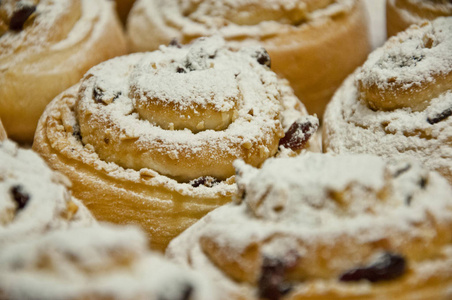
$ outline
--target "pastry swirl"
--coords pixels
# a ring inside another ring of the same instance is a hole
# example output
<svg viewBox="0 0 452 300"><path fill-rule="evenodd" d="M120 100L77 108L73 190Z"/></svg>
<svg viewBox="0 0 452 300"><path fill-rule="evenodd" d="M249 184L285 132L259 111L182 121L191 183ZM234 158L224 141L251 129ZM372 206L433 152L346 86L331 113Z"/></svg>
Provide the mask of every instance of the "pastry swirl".
<svg viewBox="0 0 452 300"><path fill-rule="evenodd" d="M149 230L154 247L162 248L173 237L211 209L229 201L237 189L231 184L235 173L232 163L238 157L257 167L268 157L278 155L295 156L305 148L313 149L318 145L312 137L318 126L318 119L307 115L302 103L294 96L286 81L281 80L263 64L266 52L261 48L246 48L237 52L229 51L218 38L199 39L189 47L166 46L153 53L135 54L110 60L91 69L80 83L59 96L50 104L39 125L34 147L55 168L66 174L74 183L73 193L84 201L98 219L123 223L136 221Z"/></svg>
<svg viewBox="0 0 452 300"><path fill-rule="evenodd" d="M403 31L413 24L418 24L428 20L433 20L439 17L452 16L452 3L448 0L429 0L425 1L421 0L386 0L386 10L387 30L388 36L394 35L401 31Z"/></svg>
<svg viewBox="0 0 452 300"><path fill-rule="evenodd" d="M50 300L99 299L161 299L184 300L188 299L199 300L220 299L209 280L200 274L177 266L147 249L147 242L143 233L135 228L102 225L89 228L76 228L51 232L45 236L32 238L0 248L0 294L3 299L46 299Z"/></svg>
<svg viewBox="0 0 452 300"><path fill-rule="evenodd" d="M185 44L199 37L219 34L233 47L239 47L250 44L263 46L269 53L272 59L272 69L283 77L288 79L297 96L302 99L310 112L321 116L325 106L342 80L364 61L370 49L368 38L365 11L362 1L348 0L298 0L280 1L268 0L262 1L254 0L250 1L236 0L231 1L163 0L141 0L136 2L129 16L127 30L132 52L156 50L161 44L166 45L174 38Z"/></svg>
<svg viewBox="0 0 452 300"><path fill-rule="evenodd" d="M208 274L218 282L225 293L233 299L413 299L415 294L423 299L447 299L447 288L452 280L452 230L451 200L452 190L447 181L435 172L430 172L411 161L399 161L385 162L382 158L368 155L337 155L309 153L304 156L267 160L260 170L242 163L237 163L237 182L241 195L236 202L224 206L210 213L171 242L166 254L176 261Z"/></svg>
<svg viewBox="0 0 452 300"><path fill-rule="evenodd" d="M450 128L452 119L448 118L452 111L452 16L419 25L414 25L408 30L392 38L382 47L370 55L368 61L353 75L346 80L331 102L325 114L323 142L325 151L338 153L345 152L372 153L386 157L409 156L416 158L430 168L439 172L452 183L452 168L450 150L452 135Z"/></svg>
<svg viewBox="0 0 452 300"><path fill-rule="evenodd" d="M61 92L77 82L89 68L100 62L115 56L125 54L125 41L122 30L113 10L112 4L104 0L63 0L59 1L43 0L25 1L5 0L0 3L0 83L0 113L3 123L11 138L24 142L32 142L38 120L46 105Z"/></svg>
<svg viewBox="0 0 452 300"><path fill-rule="evenodd" d="M66 177L51 170L37 154L30 150L19 149L13 142L6 140L0 143L0 242L1 246L35 235L41 235L49 231L74 227L84 227L92 224L94 220L86 208L76 198L72 197L69 189L70 183Z"/></svg>

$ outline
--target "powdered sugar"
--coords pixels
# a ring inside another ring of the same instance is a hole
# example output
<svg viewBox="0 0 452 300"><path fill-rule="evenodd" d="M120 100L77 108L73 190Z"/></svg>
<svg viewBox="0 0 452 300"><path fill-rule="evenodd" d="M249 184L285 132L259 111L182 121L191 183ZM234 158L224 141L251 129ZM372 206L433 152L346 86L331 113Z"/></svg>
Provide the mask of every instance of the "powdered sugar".
<svg viewBox="0 0 452 300"><path fill-rule="evenodd" d="M111 299L178 299L187 294L198 300L217 299L218 296L208 280L195 272L188 271L165 260L157 254L148 252L144 235L134 228L102 225L91 228L75 229L53 232L43 237L34 238L0 249L0 288L5 296L16 299L34 298L45 299L68 299L86 297L90 298L107 297Z"/></svg>
<svg viewBox="0 0 452 300"><path fill-rule="evenodd" d="M19 149L15 144L7 140L0 143L0 225L0 242L5 243L20 239L33 234L41 234L49 229L65 228L71 226L85 226L92 223L93 219L87 210L78 200L71 198L70 193L67 188L70 184L67 179L51 170L37 154L30 150ZM78 207L73 216L67 214L69 202L74 202ZM20 204L13 198L18 198L26 204Z"/></svg>

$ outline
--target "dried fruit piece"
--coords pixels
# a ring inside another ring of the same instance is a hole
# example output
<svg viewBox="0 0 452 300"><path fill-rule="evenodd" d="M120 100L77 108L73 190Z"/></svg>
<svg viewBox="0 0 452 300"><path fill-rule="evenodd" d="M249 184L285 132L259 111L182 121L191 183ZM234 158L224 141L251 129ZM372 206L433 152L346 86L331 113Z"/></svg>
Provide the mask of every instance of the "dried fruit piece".
<svg viewBox="0 0 452 300"><path fill-rule="evenodd" d="M182 48L182 46L178 41L176 38L173 38L168 45L170 47Z"/></svg>
<svg viewBox="0 0 452 300"><path fill-rule="evenodd" d="M30 198L30 196L26 193L21 185L16 185L11 187L10 192L13 198L17 205L17 210L22 210L27 204Z"/></svg>
<svg viewBox="0 0 452 300"><path fill-rule="evenodd" d="M264 259L261 271L261 275L258 282L258 290L260 299L274 300L278 300L292 289L292 286L287 282L285 278L287 269L291 267L286 264L286 263L279 259L264 257Z"/></svg>
<svg viewBox="0 0 452 300"><path fill-rule="evenodd" d="M271 68L271 60L269 55L267 51L263 48L262 48L255 52L256 61L257 60L259 64L264 65L270 68Z"/></svg>
<svg viewBox="0 0 452 300"><path fill-rule="evenodd" d="M349 282L364 280L372 282L384 281L396 279L404 274L406 270L406 262L404 258L400 255L387 252L375 263L369 266L357 268L350 271L346 272L339 277L340 281Z"/></svg>
<svg viewBox="0 0 452 300"><path fill-rule="evenodd" d="M210 176L204 176L200 177L189 182L194 187L198 187L202 185L206 186L207 187L212 187L220 182L218 179Z"/></svg>
<svg viewBox="0 0 452 300"><path fill-rule="evenodd" d="M22 30L25 23L28 19L36 10L36 5L22 4L14 11L10 21L9 28L9 29L14 31L18 31Z"/></svg>
<svg viewBox="0 0 452 300"><path fill-rule="evenodd" d="M318 124L314 124L309 121L304 122L294 122L289 128L284 137L280 140L279 145L280 146L291 149L295 151L303 149L310 137L315 133L318 128Z"/></svg>
<svg viewBox="0 0 452 300"><path fill-rule="evenodd" d="M431 118L427 118L427 122L432 125L438 123L443 120L447 118L452 115L452 108L448 108L439 114Z"/></svg>

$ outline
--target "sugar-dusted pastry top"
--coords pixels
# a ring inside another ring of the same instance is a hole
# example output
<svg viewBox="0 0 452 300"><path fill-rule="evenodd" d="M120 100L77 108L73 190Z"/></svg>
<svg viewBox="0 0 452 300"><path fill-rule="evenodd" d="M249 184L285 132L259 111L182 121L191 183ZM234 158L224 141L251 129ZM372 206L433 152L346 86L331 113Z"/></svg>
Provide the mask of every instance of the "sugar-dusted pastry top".
<svg viewBox="0 0 452 300"><path fill-rule="evenodd" d="M76 199L72 197L68 188L71 184L67 178L62 175L51 170L37 154L30 150L19 149L12 141L6 140L0 143L0 244L19 240L34 234L42 234L50 230L75 226L84 226L92 224L94 220L86 208Z"/></svg>
<svg viewBox="0 0 452 300"><path fill-rule="evenodd" d="M298 157L267 160L259 170L241 162L236 162L239 197L236 202L215 210L182 234L169 245L167 254L177 261L207 272L221 283L223 288L233 294L245 294L264 297L277 294L282 299L299 299L295 296L329 296L375 295L386 292L385 288L378 285L374 286L369 282L385 282L390 283L399 278L400 290L404 289L405 284L423 284L430 279L437 264L436 258L445 256L452 243L452 204L451 200L452 190L446 180L439 175L428 171L412 161L401 161L385 162L382 158L368 155L337 155L309 153ZM452 255L445 258L448 268L452 263ZM423 273L430 265L432 272ZM375 274L373 270L378 267L383 268ZM452 278L449 271L445 278Z"/></svg>
<svg viewBox="0 0 452 300"><path fill-rule="evenodd" d="M239 0L227 1L208 1L186 0L180 1L172 0L168 1L158 0L143 0L137 2L134 12L144 16L171 37L175 37L185 43L197 37L211 35L218 32L227 40L240 40L244 39L263 40L277 34L296 31L298 26L323 21L348 11L353 7L355 1L347 0L292 0L278 1L270 0L260 1L256 0L248 1ZM129 27L146 26L147 22L140 23L134 20L129 20Z"/></svg>
<svg viewBox="0 0 452 300"><path fill-rule="evenodd" d="M308 124L301 134L307 133L305 144L318 126L316 118L307 116L303 106L292 94L285 81L280 80L268 67L271 59L263 48L247 48L234 52L225 47L222 38L214 37L199 40L187 47L181 47L176 44L168 47L162 46L158 51L121 57L101 64L91 69L80 83L79 94L76 106L76 115L81 139L85 145L91 145L102 160L114 163L121 167L139 170L146 168L186 183L203 176L209 176L222 180L234 175L233 160L240 158L255 166L277 153L284 130L295 123Z"/></svg>
<svg viewBox="0 0 452 300"><path fill-rule="evenodd" d="M325 114L324 130L323 135L324 151L340 153L345 152L371 153L385 157L408 156L416 158L430 168L438 171L452 181L451 147L452 135L451 125L452 103L452 16L419 25L414 25L409 29L388 40L386 44L371 54L367 62L344 82L330 103Z"/></svg>
<svg viewBox="0 0 452 300"><path fill-rule="evenodd" d="M160 256L147 250L147 243L143 233L131 227L117 227L104 225L90 228L78 228L54 231L46 235L32 238L0 248L0 294L9 299L145 299L158 300L162 299L181 300L219 299L212 285L205 277L169 262Z"/></svg>
<svg viewBox="0 0 452 300"><path fill-rule="evenodd" d="M9 67L27 60L32 64L37 54L44 52L52 53L64 50L77 45L84 41L91 34L95 34L94 24L99 21L103 22L107 19L104 14L109 14L110 10L105 8L109 4L103 1L79 0L66 0L62 1L44 0L3 0L0 4L0 63L5 70Z"/></svg>

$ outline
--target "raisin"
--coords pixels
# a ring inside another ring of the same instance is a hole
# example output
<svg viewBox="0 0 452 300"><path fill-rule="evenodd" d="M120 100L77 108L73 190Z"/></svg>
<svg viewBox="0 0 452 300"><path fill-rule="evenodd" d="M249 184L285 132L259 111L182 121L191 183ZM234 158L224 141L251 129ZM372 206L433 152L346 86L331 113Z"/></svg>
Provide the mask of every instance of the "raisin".
<svg viewBox="0 0 452 300"><path fill-rule="evenodd" d="M279 259L264 257L263 263L261 271L261 275L258 281L258 290L260 299L274 300L278 300L291 291L292 287L289 283L285 281L286 271L288 267L286 263Z"/></svg>
<svg viewBox="0 0 452 300"><path fill-rule="evenodd" d="M452 115L452 107L450 108L449 108L437 115L432 118L427 118L427 122L432 125L438 123L443 120L447 118Z"/></svg>
<svg viewBox="0 0 452 300"><path fill-rule="evenodd" d="M259 64L264 65L270 68L271 68L271 61L270 57L268 53L265 49L261 48L260 50L256 51L255 56L256 59Z"/></svg>
<svg viewBox="0 0 452 300"><path fill-rule="evenodd" d="M386 281L395 279L401 276L405 273L406 269L406 262L404 258L400 255L387 252L383 256L380 260L373 264L369 266L357 268L346 272L339 277L340 281L347 282L351 282L355 281L366 280L371 282Z"/></svg>
<svg viewBox="0 0 452 300"><path fill-rule="evenodd" d="M168 45L170 47L182 48L182 46L178 41L176 38L173 38Z"/></svg>
<svg viewBox="0 0 452 300"><path fill-rule="evenodd" d="M22 30L24 25L27 20L36 10L36 6L34 5L22 5L18 7L18 9L14 11L10 21L9 28L9 29L14 31L18 31Z"/></svg>
<svg viewBox="0 0 452 300"><path fill-rule="evenodd" d="M104 94L104 91L98 87L96 87L98 86L94 87L93 92L93 97L96 103L103 103L103 99L102 98Z"/></svg>
<svg viewBox="0 0 452 300"><path fill-rule="evenodd" d="M30 196L26 193L21 185L16 185L11 187L10 192L13 198L17 205L17 209L20 210L22 210L27 204L30 198Z"/></svg>
<svg viewBox="0 0 452 300"><path fill-rule="evenodd" d="M279 142L279 146L283 146L283 147L291 149L295 151L303 149L307 142L317 129L318 125L314 125L308 121L302 123L298 122L294 122L289 128L285 135Z"/></svg>
<svg viewBox="0 0 452 300"><path fill-rule="evenodd" d="M194 187L198 187L202 185L206 186L207 187L212 187L220 182L218 179L210 176L204 176L200 177L189 182Z"/></svg>
<svg viewBox="0 0 452 300"><path fill-rule="evenodd" d="M180 67L177 67L176 72L179 73L187 73L187 72L184 68Z"/></svg>

